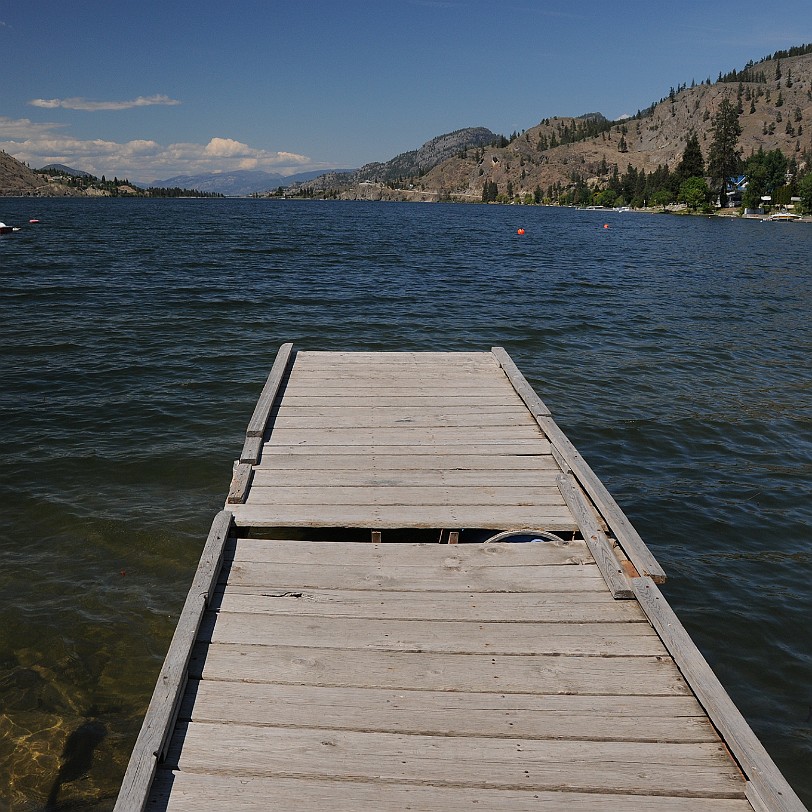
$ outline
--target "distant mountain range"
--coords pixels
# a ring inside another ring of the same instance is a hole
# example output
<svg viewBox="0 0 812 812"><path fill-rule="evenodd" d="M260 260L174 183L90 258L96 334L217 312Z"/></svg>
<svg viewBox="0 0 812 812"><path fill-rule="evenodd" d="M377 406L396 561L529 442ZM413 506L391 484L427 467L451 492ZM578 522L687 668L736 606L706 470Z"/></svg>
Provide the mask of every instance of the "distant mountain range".
<svg viewBox="0 0 812 812"><path fill-rule="evenodd" d="M744 157L761 149L779 149L804 172L812 162L812 44L781 51L716 79L672 87L667 96L631 117L610 122L598 112L576 117L552 117L506 138L482 127L466 128L433 138L417 149L400 154L389 161L370 163L354 170L314 171L290 175L248 170L176 176L152 182L152 186L189 189L238 196L268 193L285 186L306 195L364 199L413 200L482 200L485 183L512 196L533 197L537 192L583 184L596 189L604 188L613 174L631 168L649 173L661 166L673 170L680 160L690 133L697 134L705 158L712 139L713 119L722 98L737 103L742 133L738 143ZM79 195L88 193L34 171L0 151L0 195ZM87 174L54 163L49 168L77 176Z"/></svg>
<svg viewBox="0 0 812 812"><path fill-rule="evenodd" d="M812 164L812 44L781 51L716 79L672 87L667 96L634 115L612 122L599 113L564 117L554 116L508 138L483 134L485 143L478 147L464 146L464 134L453 155L435 162L414 159L425 147L382 164L369 164L352 174L329 173L303 185L302 194L346 199L443 201L482 201L486 183L510 199L544 196L554 200L558 192L582 185L592 189L604 189L616 172L654 173L661 166L673 171L680 162L690 134L697 134L706 161L713 138L714 117L723 98L738 106L741 131L738 145L744 158L762 148L765 152L778 149L802 171L808 171Z"/></svg>
<svg viewBox="0 0 812 812"><path fill-rule="evenodd" d="M193 189L204 192L212 192L230 196L245 196L257 193L263 193L296 183L303 183L324 174L323 171L313 171L285 176L280 174L257 170L236 170L231 172L205 173L194 175L179 175L147 184L137 184L141 186Z"/></svg>
<svg viewBox="0 0 812 812"><path fill-rule="evenodd" d="M52 163L42 167L39 171L46 172L52 171L75 177L92 177L92 175L86 171L74 169L59 163Z"/></svg>
<svg viewBox="0 0 812 812"><path fill-rule="evenodd" d="M301 183L312 189L320 189L340 187L345 188L364 183L389 183L419 176L468 149L481 147L498 142L499 136L488 129L483 127L462 129L433 138L417 149L400 154L386 162L376 162L367 164L356 170L342 172L337 170L322 174L312 181Z"/></svg>

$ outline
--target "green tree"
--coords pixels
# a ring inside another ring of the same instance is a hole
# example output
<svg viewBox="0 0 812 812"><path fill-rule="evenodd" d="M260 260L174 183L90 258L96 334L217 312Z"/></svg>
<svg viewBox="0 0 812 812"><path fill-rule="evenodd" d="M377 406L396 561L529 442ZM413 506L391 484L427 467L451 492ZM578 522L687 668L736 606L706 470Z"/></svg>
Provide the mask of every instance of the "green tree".
<svg viewBox="0 0 812 812"><path fill-rule="evenodd" d="M799 180L797 188L798 194L801 200L801 204L805 213L812 213L812 173L809 173Z"/></svg>
<svg viewBox="0 0 812 812"><path fill-rule="evenodd" d="M724 206L726 202L726 187L728 180L738 174L741 164L740 151L738 144L741 128L735 106L728 99L724 99L720 104L712 125L713 139L709 151L708 170L713 186L719 190L719 197L720 205Z"/></svg>
<svg viewBox="0 0 812 812"><path fill-rule="evenodd" d="M687 205L690 210L695 211L700 208L704 209L707 205L710 198L710 190L705 180L700 177L690 177L681 184L679 192L679 200Z"/></svg>
<svg viewBox="0 0 812 812"><path fill-rule="evenodd" d="M747 188L743 196L743 204L750 209L760 207L762 195L773 195L776 189L785 185L788 166L788 161L785 155L778 149L767 152L760 148L758 152L750 156L745 163L744 172L747 179Z"/></svg>
<svg viewBox="0 0 812 812"><path fill-rule="evenodd" d="M680 184L685 180L692 177L703 177L705 173L705 164L697 134L694 132L689 137L681 160L675 171L676 179Z"/></svg>
<svg viewBox="0 0 812 812"><path fill-rule="evenodd" d="M482 198L482 202L495 202L498 196L498 188L496 182L486 180L483 187Z"/></svg>
<svg viewBox="0 0 812 812"><path fill-rule="evenodd" d="M618 194L612 190L607 188L598 193L595 198L595 201L597 205L609 208L614 206L614 202Z"/></svg>
<svg viewBox="0 0 812 812"><path fill-rule="evenodd" d="M658 206L665 207L673 201L673 196L667 189L661 189L653 193L649 202L653 206Z"/></svg>

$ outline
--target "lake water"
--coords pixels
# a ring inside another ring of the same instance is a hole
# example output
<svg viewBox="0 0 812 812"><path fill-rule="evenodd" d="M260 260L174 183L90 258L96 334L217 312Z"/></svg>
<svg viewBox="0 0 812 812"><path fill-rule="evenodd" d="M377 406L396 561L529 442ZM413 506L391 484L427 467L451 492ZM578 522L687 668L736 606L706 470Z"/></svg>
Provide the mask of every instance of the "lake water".
<svg viewBox="0 0 812 812"><path fill-rule="evenodd" d="M214 512L221 507L253 407L280 343L321 350L483 350L504 345L621 505L671 577L663 590L714 669L805 803L812 806L812 380L812 229L809 225L524 207L231 200L1 200L0 221L25 224L21 232L0 238L0 489L4 519L0 533L0 810L110 809Z"/></svg>

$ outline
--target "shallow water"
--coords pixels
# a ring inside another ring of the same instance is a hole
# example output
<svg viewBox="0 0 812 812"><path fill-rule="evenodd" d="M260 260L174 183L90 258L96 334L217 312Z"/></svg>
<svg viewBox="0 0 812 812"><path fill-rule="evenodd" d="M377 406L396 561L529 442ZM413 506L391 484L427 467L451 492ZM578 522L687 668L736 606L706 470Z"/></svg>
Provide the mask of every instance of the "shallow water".
<svg viewBox="0 0 812 812"><path fill-rule="evenodd" d="M227 200L0 200L0 219L9 224L42 220L0 240L0 393L3 526L0 532L2 623L0 630L0 796L15 810L110 809L213 513L221 506L248 419L279 344L291 340L301 349L481 350L504 345L637 527L671 577L663 589L708 660L805 803L812 805L812 597L810 475L812 471L812 228L805 225L517 207Z"/></svg>

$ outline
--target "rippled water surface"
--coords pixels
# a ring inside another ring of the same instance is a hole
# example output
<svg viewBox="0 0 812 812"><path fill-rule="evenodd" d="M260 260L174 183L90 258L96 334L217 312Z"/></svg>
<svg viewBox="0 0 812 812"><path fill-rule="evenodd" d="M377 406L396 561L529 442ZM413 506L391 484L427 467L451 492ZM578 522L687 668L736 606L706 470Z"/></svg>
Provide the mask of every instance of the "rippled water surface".
<svg viewBox="0 0 812 812"><path fill-rule="evenodd" d="M4 520L0 529L0 810L110 809L214 512L221 506L248 419L279 344L290 340L303 349L483 350L503 344L626 511L671 577L664 590L714 669L806 804L812 806L812 596L810 475L812 471L812 226L518 207L226 200L126 201L0 199L0 219L7 223L42 222L0 239L0 488Z"/></svg>

